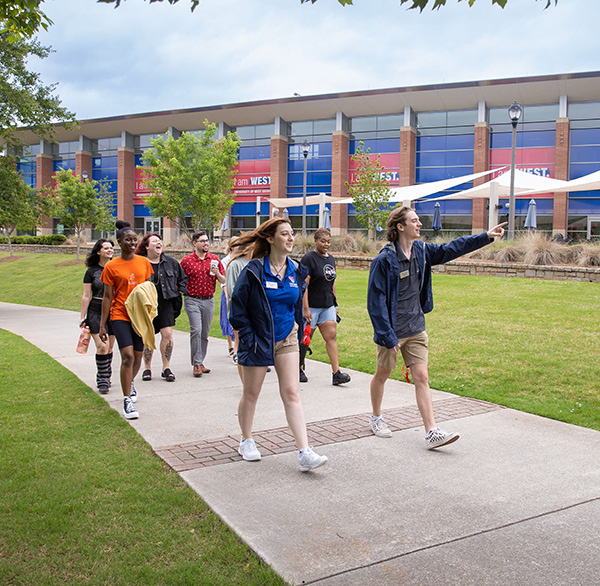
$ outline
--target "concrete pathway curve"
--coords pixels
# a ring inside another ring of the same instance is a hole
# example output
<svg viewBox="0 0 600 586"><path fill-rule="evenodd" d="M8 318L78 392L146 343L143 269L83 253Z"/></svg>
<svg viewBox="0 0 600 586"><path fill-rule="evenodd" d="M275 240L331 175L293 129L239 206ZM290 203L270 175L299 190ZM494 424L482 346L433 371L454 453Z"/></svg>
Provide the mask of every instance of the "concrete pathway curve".
<svg viewBox="0 0 600 586"><path fill-rule="evenodd" d="M211 339L207 364L213 371L195 380L189 364L188 334L175 331L174 384L160 379L160 360L155 354L152 382L137 380L139 419L130 423L154 449L261 558L292 584L317 584L325 586L382 585L528 585L532 586L597 584L600 573L600 433L443 392L434 391L435 413L445 428L461 433L460 441L442 450L426 451L411 384L390 381L384 403L386 418L395 431L392 439L379 439L368 433L369 375L351 371L352 383L334 388L327 364L308 361L309 382L301 388L312 444L331 459L328 465L311 473L301 474L278 394L275 373L269 373L256 412L255 437L264 457L259 463L243 462L236 452L239 431L236 412L241 386L224 340ZM18 334L45 351L94 389L94 356L75 354L78 329L76 312L0 303L0 327ZM105 400L121 412L122 400L116 384Z"/></svg>

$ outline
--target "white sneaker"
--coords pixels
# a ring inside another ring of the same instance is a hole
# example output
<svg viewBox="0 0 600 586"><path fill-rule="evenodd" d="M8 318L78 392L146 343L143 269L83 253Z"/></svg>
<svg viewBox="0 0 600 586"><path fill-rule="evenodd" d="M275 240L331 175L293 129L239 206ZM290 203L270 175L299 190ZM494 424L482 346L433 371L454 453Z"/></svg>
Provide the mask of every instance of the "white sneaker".
<svg viewBox="0 0 600 586"><path fill-rule="evenodd" d="M257 461L261 460L261 455L257 448L253 438L248 438L244 440L240 439L240 444L238 448L238 452L242 457L245 461Z"/></svg>
<svg viewBox="0 0 600 586"><path fill-rule="evenodd" d="M300 452L298 456L301 471L304 472L310 471L327 463L328 459L326 456L320 456L316 453L315 453L311 447L307 447Z"/></svg>
<svg viewBox="0 0 600 586"><path fill-rule="evenodd" d="M459 439L459 435L455 433L449 433L444 431L437 427L433 427L427 434L425 439L426 443L427 449L432 449L447 445L454 442Z"/></svg>
<svg viewBox="0 0 600 586"><path fill-rule="evenodd" d="M129 397L124 397L124 401L123 412L125 419L135 419L139 418L139 414L131 398Z"/></svg>
<svg viewBox="0 0 600 586"><path fill-rule="evenodd" d="M392 432L388 427L382 416L375 417L371 416L371 427L373 434L378 437L387 438L392 438Z"/></svg>

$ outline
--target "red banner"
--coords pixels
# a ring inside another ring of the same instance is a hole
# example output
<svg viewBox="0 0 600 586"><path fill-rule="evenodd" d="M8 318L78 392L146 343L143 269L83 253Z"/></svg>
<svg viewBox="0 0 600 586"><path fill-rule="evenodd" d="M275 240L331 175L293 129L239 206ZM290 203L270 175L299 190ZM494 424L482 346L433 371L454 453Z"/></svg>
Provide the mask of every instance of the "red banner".
<svg viewBox="0 0 600 586"><path fill-rule="evenodd" d="M263 160L243 161L238 162L236 175L234 177L234 193L236 196L241 195L245 196L252 195L270 195L270 160Z"/></svg>
<svg viewBox="0 0 600 586"><path fill-rule="evenodd" d="M399 153L384 153L379 155L375 154L368 154L369 160L376 161L378 156L383 169L381 176L389 182L390 187L397 187L399 184ZM358 167L358 162L353 160L350 156L349 163L349 183L352 184L356 183L355 172Z"/></svg>

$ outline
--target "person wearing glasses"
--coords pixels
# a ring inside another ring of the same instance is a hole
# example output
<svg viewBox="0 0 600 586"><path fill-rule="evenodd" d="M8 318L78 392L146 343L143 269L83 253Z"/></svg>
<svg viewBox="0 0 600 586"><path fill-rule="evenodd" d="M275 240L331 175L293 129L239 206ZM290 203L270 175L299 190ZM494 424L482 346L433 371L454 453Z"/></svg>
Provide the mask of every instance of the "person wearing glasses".
<svg viewBox="0 0 600 586"><path fill-rule="evenodd" d="M187 293L184 297L184 308L188 316L190 327L190 341L191 363L193 367L193 377L199 377L210 372L204 363L208 349L209 333L214 311L214 295L217 281L221 284L225 284L225 271L219 257L209 252L210 243L206 232L200 231L192 235L193 252L185 256L181 261L181 266L188 278L187 287Z"/></svg>

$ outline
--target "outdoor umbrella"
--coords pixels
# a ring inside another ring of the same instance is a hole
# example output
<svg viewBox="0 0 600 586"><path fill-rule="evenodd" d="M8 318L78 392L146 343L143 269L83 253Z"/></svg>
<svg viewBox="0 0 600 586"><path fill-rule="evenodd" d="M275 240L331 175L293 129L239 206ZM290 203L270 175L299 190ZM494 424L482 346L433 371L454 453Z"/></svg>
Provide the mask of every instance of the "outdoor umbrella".
<svg viewBox="0 0 600 586"><path fill-rule="evenodd" d="M528 210L525 222L524 227L531 230L535 230L537 228L536 209L536 203L534 199L530 199L528 207Z"/></svg>
<svg viewBox="0 0 600 586"><path fill-rule="evenodd" d="M327 229L330 230L331 228L330 211L328 207L325 207L323 213L323 222L322 226Z"/></svg>
<svg viewBox="0 0 600 586"><path fill-rule="evenodd" d="M436 202L434 206L434 211L432 225L432 229L437 232L441 230L442 228L441 216L440 207L440 203Z"/></svg>
<svg viewBox="0 0 600 586"><path fill-rule="evenodd" d="M288 210L289 209L285 208L283 210L283 218L288 219L289 219L289 215Z"/></svg>
<svg viewBox="0 0 600 586"><path fill-rule="evenodd" d="M228 230L229 228L229 214L227 213L224 218L221 227L221 231L224 232Z"/></svg>

